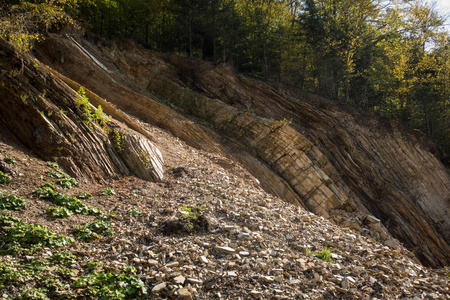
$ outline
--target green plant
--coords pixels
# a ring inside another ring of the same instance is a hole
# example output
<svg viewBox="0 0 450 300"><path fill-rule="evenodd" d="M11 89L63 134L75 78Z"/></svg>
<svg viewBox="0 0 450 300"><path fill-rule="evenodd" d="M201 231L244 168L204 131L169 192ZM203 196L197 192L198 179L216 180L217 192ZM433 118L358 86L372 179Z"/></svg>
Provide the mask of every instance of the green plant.
<svg viewBox="0 0 450 300"><path fill-rule="evenodd" d="M450 278L450 267L445 266L444 268L447 278Z"/></svg>
<svg viewBox="0 0 450 300"><path fill-rule="evenodd" d="M331 251L327 248L329 247L325 247L319 252L314 252L314 256L315 256L320 259L328 262L332 262Z"/></svg>
<svg viewBox="0 0 450 300"><path fill-rule="evenodd" d="M142 213L142 211L137 209L131 209L127 211L128 214L133 215L141 215Z"/></svg>
<svg viewBox="0 0 450 300"><path fill-rule="evenodd" d="M92 129L94 128L94 124L104 127L111 118L112 117L104 115L102 107L99 105L97 109L93 108L89 100L83 87L79 87L81 88L78 90L75 102L76 106L81 117L88 126Z"/></svg>
<svg viewBox="0 0 450 300"><path fill-rule="evenodd" d="M70 189L75 186L78 186L78 182L73 178L69 177L61 179L60 179L56 181L56 184L60 185L63 189Z"/></svg>
<svg viewBox="0 0 450 300"><path fill-rule="evenodd" d="M4 161L9 164L13 165L16 161L15 157L11 156L9 157L4 158Z"/></svg>
<svg viewBox="0 0 450 300"><path fill-rule="evenodd" d="M47 295L48 290L44 288L32 288L22 293L22 295L17 299L22 300L50 300L50 299Z"/></svg>
<svg viewBox="0 0 450 300"><path fill-rule="evenodd" d="M53 261L66 266L70 266L76 259L77 258L72 252L68 251L60 251L62 252L57 252L50 257L51 261L52 259Z"/></svg>
<svg viewBox="0 0 450 300"><path fill-rule="evenodd" d="M1 198L0 201L0 210L17 210L25 206L26 205L26 201L21 197L16 195L9 195L9 196Z"/></svg>
<svg viewBox="0 0 450 300"><path fill-rule="evenodd" d="M11 179L10 176L7 175L0 171L0 184L9 183Z"/></svg>
<svg viewBox="0 0 450 300"><path fill-rule="evenodd" d="M136 275L136 271L134 267L124 267L121 272L110 272L98 271L83 275L75 281L74 286L75 288L79 288L81 293L85 296L100 299L130 299L143 296L147 294L147 289L143 281Z"/></svg>
<svg viewBox="0 0 450 300"><path fill-rule="evenodd" d="M62 171L57 164L58 163L48 162L48 165L54 170L49 170L45 172L48 175L53 178L59 179L55 183L60 186L64 189L70 189L73 187L78 186L78 182L73 178L69 175ZM54 189L54 185L52 188Z"/></svg>
<svg viewBox="0 0 450 300"><path fill-rule="evenodd" d="M55 272L55 273L64 278L66 278L70 277L74 275L74 271L70 270L72 269L62 268L58 268Z"/></svg>
<svg viewBox="0 0 450 300"><path fill-rule="evenodd" d="M83 225L79 226L76 226L74 230L74 234L80 239L86 241L90 241L94 240L98 238L100 234L104 236L113 235L114 233L109 222L105 220L96 220L92 222L87 222Z"/></svg>
<svg viewBox="0 0 450 300"><path fill-rule="evenodd" d="M40 196L40 198L46 199L60 206L65 207L69 211L75 214L93 215L95 216L103 214L100 210L87 205L78 199L55 191L51 187L46 184L34 192ZM56 208L52 208L51 211L55 211L55 213L62 212L62 209Z"/></svg>
<svg viewBox="0 0 450 300"><path fill-rule="evenodd" d="M123 137L118 130L114 129L111 133L111 139L113 143L113 146L120 152L124 150L125 148L125 142L123 138Z"/></svg>
<svg viewBox="0 0 450 300"><path fill-rule="evenodd" d="M79 194L76 198L81 199L88 199L92 198L92 194L90 193L83 193Z"/></svg>
<svg viewBox="0 0 450 300"><path fill-rule="evenodd" d="M132 195L136 197L137 197L140 192L140 190L139 189L135 189L132 191Z"/></svg>
<svg viewBox="0 0 450 300"><path fill-rule="evenodd" d="M57 218L67 218L74 214L73 213L73 212L66 207L64 206L52 206L47 209L47 211L52 217Z"/></svg>
<svg viewBox="0 0 450 300"><path fill-rule="evenodd" d="M149 168L152 166L152 158L156 155L154 154L150 155L147 151L141 151L139 155L140 158L146 167Z"/></svg>
<svg viewBox="0 0 450 300"><path fill-rule="evenodd" d="M106 264L98 262L97 262L90 262L85 266L90 269L95 269L101 267L102 267Z"/></svg>
<svg viewBox="0 0 450 300"><path fill-rule="evenodd" d="M4 243L2 246L7 253L32 253L45 246L52 248L59 248L72 243L74 241L72 238L62 235L56 236L44 226L39 224L29 224L25 223L19 218L8 215L0 215L0 228L3 230L2 239Z"/></svg>
<svg viewBox="0 0 450 300"><path fill-rule="evenodd" d="M108 187L109 188L104 188L103 191L104 194L109 195L116 195L116 192L112 189Z"/></svg>

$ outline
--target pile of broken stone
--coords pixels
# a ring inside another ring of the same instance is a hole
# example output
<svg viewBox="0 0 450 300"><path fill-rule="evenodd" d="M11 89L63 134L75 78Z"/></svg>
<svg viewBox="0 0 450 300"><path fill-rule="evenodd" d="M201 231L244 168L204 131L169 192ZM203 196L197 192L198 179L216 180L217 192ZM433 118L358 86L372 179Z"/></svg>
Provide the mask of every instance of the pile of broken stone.
<svg viewBox="0 0 450 300"><path fill-rule="evenodd" d="M199 165L194 158L189 162L185 162L182 174L167 179L165 188L158 202L158 207L146 211L140 216L119 215L115 221L116 231L124 238L114 241L114 251L97 249L97 254L102 261L109 261L107 268L117 268L127 263L136 266L141 277L149 288L149 298L216 299L443 299L449 299L449 281L444 270L433 270L423 267L412 254L399 244L395 249L381 244L369 236L363 236L356 230L340 227L330 221L287 203L262 191L254 179L245 180L240 176L213 163ZM183 207L201 207L201 214L208 220L211 230L187 233L182 231L168 234L160 230L169 221L183 220ZM332 256L330 261L321 260L316 254L326 248ZM378 222L374 217L368 216L373 224ZM107 242L102 247L109 247ZM146 194L144 186L142 194Z"/></svg>

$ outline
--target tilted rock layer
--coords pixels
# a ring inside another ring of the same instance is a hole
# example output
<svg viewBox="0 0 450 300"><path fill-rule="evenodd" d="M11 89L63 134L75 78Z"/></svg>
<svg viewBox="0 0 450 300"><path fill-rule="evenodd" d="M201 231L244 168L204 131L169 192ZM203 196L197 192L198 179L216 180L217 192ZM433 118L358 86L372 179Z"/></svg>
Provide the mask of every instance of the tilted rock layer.
<svg viewBox="0 0 450 300"><path fill-rule="evenodd" d="M332 219L357 231L367 231L393 248L397 242L391 238L390 234L405 244L425 264L433 267L450 264L450 177L448 172L435 156L433 146L421 137L393 122L384 122L373 115L349 108L339 107L323 99L277 85L272 85L234 74L229 68L167 55L158 54L130 45L96 45L81 40L82 48L72 40L55 36L49 38L34 51L38 59L86 87L128 113L165 128L195 147L223 152L227 150L260 180L263 187L292 203L303 206L316 213ZM177 106L202 122L204 130L154 100L157 96L168 104Z"/></svg>
<svg viewBox="0 0 450 300"><path fill-rule="evenodd" d="M0 39L0 109L2 132L8 132L29 149L44 160L56 161L69 173L80 178L102 180L106 178L112 178L133 173L140 178L152 181L161 181L163 177L162 165L163 159L158 149L152 144L148 138L101 113L89 116L88 109L92 114L97 108L90 103L81 104L82 96L57 77L45 67L27 55L20 53L5 41Z"/></svg>

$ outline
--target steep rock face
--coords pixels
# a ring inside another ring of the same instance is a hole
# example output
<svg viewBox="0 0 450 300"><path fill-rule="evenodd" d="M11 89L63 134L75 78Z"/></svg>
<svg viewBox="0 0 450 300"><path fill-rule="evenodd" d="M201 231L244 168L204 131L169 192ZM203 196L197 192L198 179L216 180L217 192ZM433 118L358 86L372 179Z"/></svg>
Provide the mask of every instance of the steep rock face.
<svg viewBox="0 0 450 300"><path fill-rule="evenodd" d="M332 218L356 230L369 229L375 236L391 246L396 246L383 225L389 228L390 233L411 249L424 264L431 266L449 264L449 212L450 176L421 138L409 132L394 122L384 123L374 116L356 111L348 112L320 98L235 75L227 67L218 67L173 56L160 55L134 47L98 47L84 41L83 46L89 49L109 71L102 70L97 64L82 57L79 47L69 41L54 37L36 49L38 57L73 79L101 94L115 89L110 100L138 117L152 119L145 114L161 110L166 117L166 107L156 105L148 97L144 105L142 96L123 87L118 88L117 81L147 96L156 94L183 108L187 112L205 121L214 132L219 134L218 140L256 176L266 188L293 203L302 205L319 214ZM183 139L196 141L186 131L173 128L172 132ZM380 219L382 224L368 216L369 212ZM353 223L342 216L353 215ZM164 122L162 116L158 121L153 117L153 123ZM165 121L165 126L174 123L170 120ZM52 51L53 47L63 52ZM174 122L181 118L173 117ZM108 83L98 86L103 81Z"/></svg>
<svg viewBox="0 0 450 300"><path fill-rule="evenodd" d="M109 120L106 124L99 126L95 120L86 117L85 112L77 105L80 95L27 55L18 52L6 42L0 39L0 110L2 130L8 130L14 137L44 160L55 160L68 172L74 176L100 180L104 178L126 175L133 173L142 178L153 181L160 181L163 177L162 165L163 160L160 152L147 138L113 120ZM95 107L90 104L84 104L86 108L94 111ZM107 119L105 114L97 117Z"/></svg>

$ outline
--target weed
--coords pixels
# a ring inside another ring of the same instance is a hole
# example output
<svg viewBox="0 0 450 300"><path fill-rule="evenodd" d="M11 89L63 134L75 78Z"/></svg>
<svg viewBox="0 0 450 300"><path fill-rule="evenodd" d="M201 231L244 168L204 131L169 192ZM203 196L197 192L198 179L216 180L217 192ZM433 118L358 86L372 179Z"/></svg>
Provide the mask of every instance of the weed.
<svg viewBox="0 0 450 300"><path fill-rule="evenodd" d="M11 156L9 157L4 158L4 161L9 164L13 165L16 161L15 157Z"/></svg>
<svg viewBox="0 0 450 300"><path fill-rule="evenodd" d="M109 195L116 195L116 192L112 189L108 187L109 188L104 188L103 191L104 194Z"/></svg>
<svg viewBox="0 0 450 300"><path fill-rule="evenodd" d="M46 199L57 205L64 207L71 212L75 214L93 215L95 216L103 214L100 210L87 205L78 199L55 191L49 186L44 186L40 188L34 192L40 196L40 198ZM56 213L60 212L63 213L62 209L54 208L50 209Z"/></svg>
<svg viewBox="0 0 450 300"><path fill-rule="evenodd" d="M52 206L47 209L47 211L52 217L57 218L67 218L74 214L73 213L73 212L66 207L64 206Z"/></svg>
<svg viewBox="0 0 450 300"><path fill-rule="evenodd" d="M106 264L98 262L90 262L87 264L87 268L91 269L95 269L101 267L102 267Z"/></svg>
<svg viewBox="0 0 450 300"><path fill-rule="evenodd" d="M5 247L7 253L32 253L38 250L43 246L47 246L53 248L60 248L73 242L73 239L62 235L56 236L44 226L39 224L26 224L19 218L8 215L2 215L0 218L0 228L3 230L2 239L4 243L1 247Z"/></svg>
<svg viewBox="0 0 450 300"><path fill-rule="evenodd" d="M70 266L76 259L77 258L72 252L68 251L63 251L53 254L50 258L50 259L58 263L66 266Z"/></svg>
<svg viewBox="0 0 450 300"><path fill-rule="evenodd" d="M70 270L72 269L62 268L58 268L55 272L55 273L64 278L68 278L74 275L74 271Z"/></svg>
<svg viewBox="0 0 450 300"><path fill-rule="evenodd" d="M285 118L284 118L278 122L280 123L280 124L284 126L284 125L288 125L292 124L292 120L289 120Z"/></svg>
<svg viewBox="0 0 450 300"><path fill-rule="evenodd" d="M50 300L46 294L48 290L44 288L30 288L30 289L22 293L22 295L17 299L22 300Z"/></svg>
<svg viewBox="0 0 450 300"><path fill-rule="evenodd" d="M90 193L83 193L79 194L76 198L81 199L88 199L92 198L92 194Z"/></svg>
<svg viewBox="0 0 450 300"><path fill-rule="evenodd" d="M105 220L96 220L92 222L87 222L83 225L79 226L76 226L74 233L79 239L86 241L92 241L98 238L100 233L104 236L113 235L114 233L109 222Z"/></svg>
<svg viewBox="0 0 450 300"><path fill-rule="evenodd" d="M98 299L129 299L143 296L147 294L147 289L143 281L136 275L136 271L134 267L130 267L126 268L124 267L121 272L116 273L110 272L106 273L103 271L98 271L84 275L75 281L74 287L82 289L80 291L83 295Z"/></svg>
<svg viewBox="0 0 450 300"><path fill-rule="evenodd" d="M141 215L142 213L142 211L137 209L131 209L127 211L128 214L133 215Z"/></svg>
<svg viewBox="0 0 450 300"><path fill-rule="evenodd" d="M0 210L17 210L25 206L26 205L26 201L21 197L16 195L9 195L9 196L1 198L0 201Z"/></svg>
<svg viewBox="0 0 450 300"><path fill-rule="evenodd" d="M6 182L6 184L10 182L11 179L10 176L7 175L0 171L0 184L5 184Z"/></svg>
<svg viewBox="0 0 450 300"><path fill-rule="evenodd" d="M124 150L125 148L125 142L122 135L120 134L118 130L114 129L111 133L111 139L113 143L113 146L120 152Z"/></svg>
<svg viewBox="0 0 450 300"><path fill-rule="evenodd" d="M136 197L137 197L140 192L140 190L139 189L135 189L132 191L132 195Z"/></svg>
<svg viewBox="0 0 450 300"><path fill-rule="evenodd" d="M64 189L70 189L76 186L78 186L78 182L73 178L69 175L59 169L58 165L55 163L50 163L49 161L48 165L54 170L49 170L45 172L48 175L53 178L59 179L55 183L60 186Z"/></svg>
<svg viewBox="0 0 450 300"><path fill-rule="evenodd" d="M328 262L332 262L331 251L327 248L329 247L325 247L319 252L314 252L314 256L315 256L320 259Z"/></svg>
<svg viewBox="0 0 450 300"><path fill-rule="evenodd" d="M152 158L156 155L154 154L150 155L147 151L141 151L139 155L140 158L146 167L149 168L152 166Z"/></svg>
<svg viewBox="0 0 450 300"><path fill-rule="evenodd" d="M112 117L106 116L104 115L102 107L99 105L97 109L93 108L87 96L83 87L80 87L75 102L76 106L81 117L88 126L93 130L95 124L96 124L102 127L106 125Z"/></svg>
<svg viewBox="0 0 450 300"><path fill-rule="evenodd" d="M63 189L70 189L75 186L78 186L78 182L73 178L69 177L70 178L65 178L57 180L56 183L56 184L60 185Z"/></svg>

